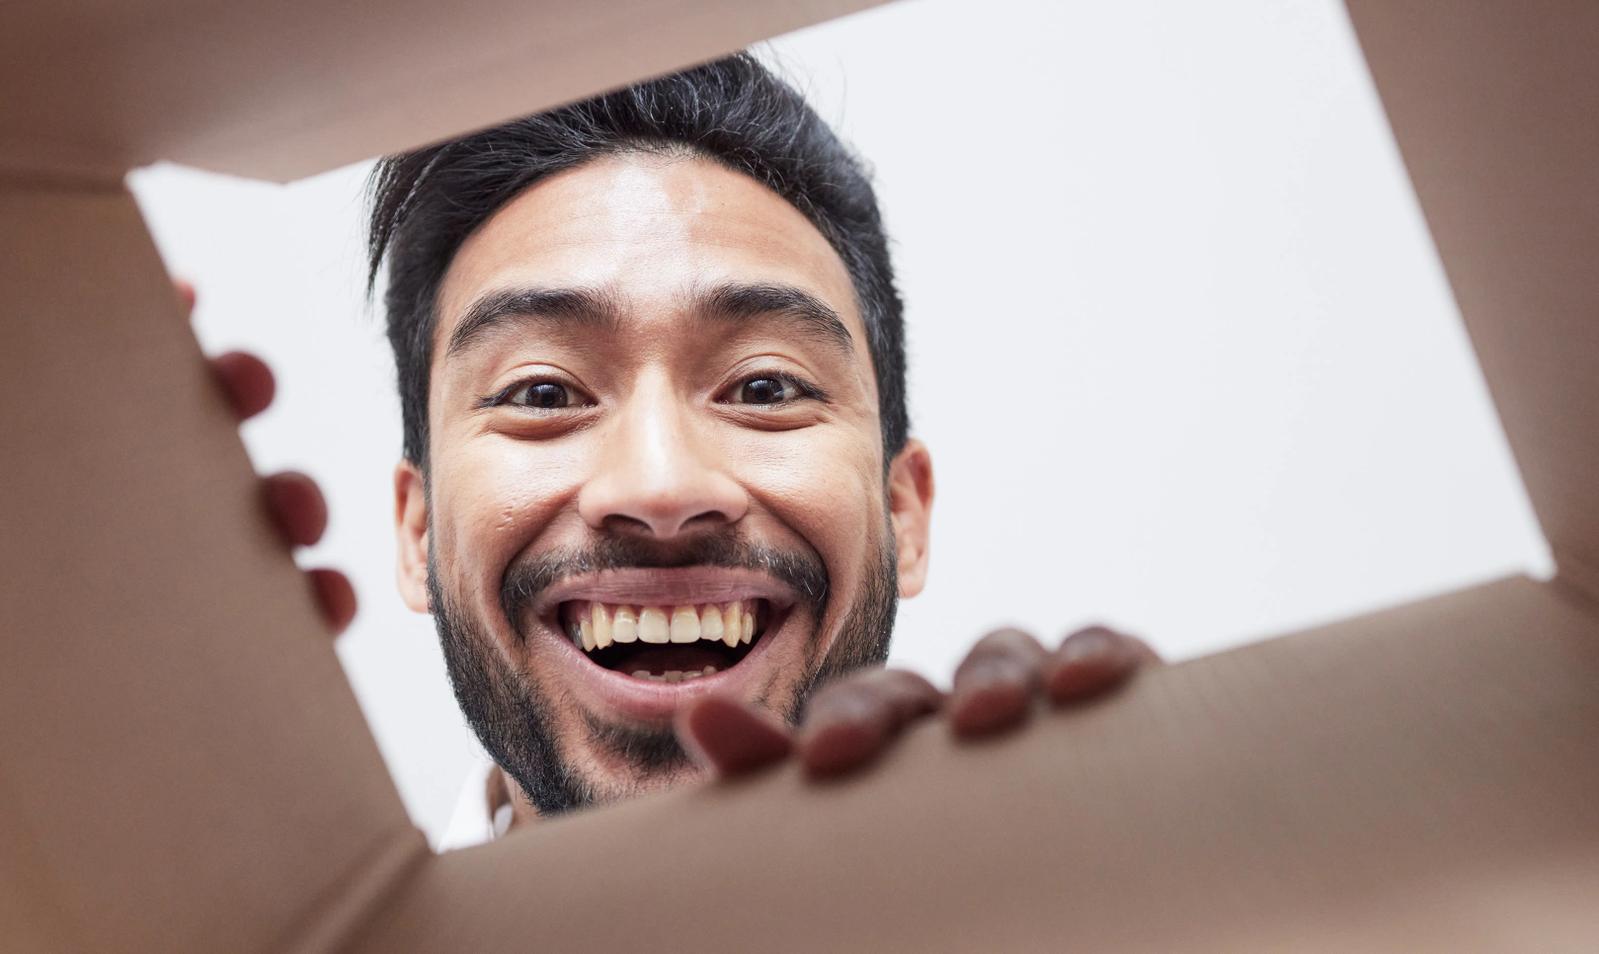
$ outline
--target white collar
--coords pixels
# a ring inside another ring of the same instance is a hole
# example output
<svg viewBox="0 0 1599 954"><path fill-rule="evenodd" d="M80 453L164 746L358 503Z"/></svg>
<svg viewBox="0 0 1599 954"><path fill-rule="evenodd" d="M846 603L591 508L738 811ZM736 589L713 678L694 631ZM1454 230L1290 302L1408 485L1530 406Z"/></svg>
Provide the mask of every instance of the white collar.
<svg viewBox="0 0 1599 954"><path fill-rule="evenodd" d="M490 776L498 767L481 749L477 754L476 764L468 773L460 788L448 824L433 845L435 852L449 851L485 843L504 834L511 822L512 808L510 804L504 804L490 817L486 792Z"/></svg>

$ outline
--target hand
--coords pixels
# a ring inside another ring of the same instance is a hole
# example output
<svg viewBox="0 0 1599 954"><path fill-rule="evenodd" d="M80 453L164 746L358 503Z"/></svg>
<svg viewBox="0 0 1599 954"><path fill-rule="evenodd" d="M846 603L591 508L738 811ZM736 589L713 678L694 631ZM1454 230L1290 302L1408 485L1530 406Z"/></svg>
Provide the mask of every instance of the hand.
<svg viewBox="0 0 1599 954"><path fill-rule="evenodd" d="M1097 696L1124 683L1138 668L1161 659L1144 641L1098 625L1075 632L1050 652L1028 633L1014 629L999 630L979 640L957 669L948 697L921 676L904 670L880 669L853 673L820 689L810 702L797 733L765 713L738 701L714 696L698 700L679 713L676 728L681 743L713 772L727 777L745 774L796 754L809 775L819 778L843 774L873 761L911 722L943 709L952 731L958 738L978 738L1011 729L1027 721L1039 696L1058 707Z"/></svg>
<svg viewBox="0 0 1599 954"><path fill-rule="evenodd" d="M283 472L261 478L262 495L268 511L284 542L291 547L313 545L320 539L326 528L328 514L325 499L314 481L301 472ZM275 390L275 381L269 367L257 357L243 352L230 352L211 359L210 364L213 373L241 422L265 410L271 403ZM342 572L326 567L304 571L323 619L335 635L345 631L356 613L356 599L352 585ZM181 279L173 281L187 315L192 315L196 299L194 287Z"/></svg>

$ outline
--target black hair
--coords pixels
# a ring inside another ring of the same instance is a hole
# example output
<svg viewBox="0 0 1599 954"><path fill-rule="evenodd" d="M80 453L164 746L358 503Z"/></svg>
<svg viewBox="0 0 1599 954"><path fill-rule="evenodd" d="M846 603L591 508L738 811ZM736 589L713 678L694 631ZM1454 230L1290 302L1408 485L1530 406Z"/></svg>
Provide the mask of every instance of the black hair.
<svg viewBox="0 0 1599 954"><path fill-rule="evenodd" d="M804 214L837 252L851 277L879 390L885 465L903 446L908 435L903 318L880 214L866 168L794 89L748 53L742 53L454 139L381 160L370 178L369 293L387 260L387 332L396 359L406 458L427 469L427 399L437 293L451 261L466 237L515 196L548 176L606 155L628 152L681 153L718 162L765 185Z"/></svg>

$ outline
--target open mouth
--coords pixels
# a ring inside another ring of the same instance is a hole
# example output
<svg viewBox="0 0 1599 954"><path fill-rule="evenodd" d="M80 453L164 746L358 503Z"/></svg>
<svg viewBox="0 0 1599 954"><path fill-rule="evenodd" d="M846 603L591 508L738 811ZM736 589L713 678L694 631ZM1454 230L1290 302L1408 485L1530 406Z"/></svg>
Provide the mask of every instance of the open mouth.
<svg viewBox="0 0 1599 954"><path fill-rule="evenodd" d="M778 627L785 612L766 599L747 599L721 603L648 605L572 600L561 603L558 609L562 630L592 663L612 671L657 682L679 682L709 676L732 668L745 659L766 633Z"/></svg>

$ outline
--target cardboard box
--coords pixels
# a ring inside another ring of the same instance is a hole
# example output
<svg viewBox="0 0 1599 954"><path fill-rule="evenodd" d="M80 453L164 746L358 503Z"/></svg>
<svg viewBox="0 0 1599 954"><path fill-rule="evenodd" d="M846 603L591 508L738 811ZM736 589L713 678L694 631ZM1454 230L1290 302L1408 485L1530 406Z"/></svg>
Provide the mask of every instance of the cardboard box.
<svg viewBox="0 0 1599 954"><path fill-rule="evenodd" d="M157 157L281 179L434 139L735 48L860 5L849 0L579 4L469 0L449 7L397 0L379 14L310 3L140 3L11 4L0 23L0 286L5 302L0 393L0 935L7 950L368 951L691 948L716 950L1397 949L1594 950L1599 938L1599 495L1590 476L1599 470L1599 6L1577 0L1522 3L1350 0L1350 10L1559 570L1553 581L1513 578L1150 673L1118 697L992 745L958 746L929 724L863 781L815 789L784 770L746 783L683 791L583 814L473 850L434 857L406 819L299 577L258 510L253 475L120 174Z"/></svg>

